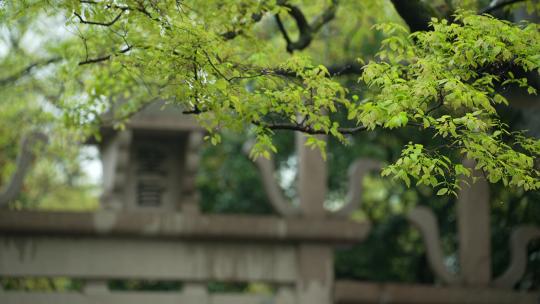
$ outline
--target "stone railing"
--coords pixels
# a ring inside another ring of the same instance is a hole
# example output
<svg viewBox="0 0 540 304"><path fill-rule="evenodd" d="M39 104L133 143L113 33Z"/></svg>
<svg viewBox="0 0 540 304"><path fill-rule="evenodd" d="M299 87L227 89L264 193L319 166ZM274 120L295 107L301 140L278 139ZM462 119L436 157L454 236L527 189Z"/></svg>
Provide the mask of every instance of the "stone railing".
<svg viewBox="0 0 540 304"><path fill-rule="evenodd" d="M25 212L1 211L0 216L0 278L65 277L83 280L84 287L81 293L43 293L12 291L0 291L0 303L12 304L35 303L204 303L332 303L333 271L333 249L334 245L356 243L365 237L369 229L368 225L341 219L288 219L264 216L212 215L187 216L177 213L121 212L105 211L92 213ZM107 290L107 281L119 279L154 280L173 280L183 282L182 292L119 292ZM205 283L214 282L259 282L271 284L276 291L273 295L230 294L208 294Z"/></svg>

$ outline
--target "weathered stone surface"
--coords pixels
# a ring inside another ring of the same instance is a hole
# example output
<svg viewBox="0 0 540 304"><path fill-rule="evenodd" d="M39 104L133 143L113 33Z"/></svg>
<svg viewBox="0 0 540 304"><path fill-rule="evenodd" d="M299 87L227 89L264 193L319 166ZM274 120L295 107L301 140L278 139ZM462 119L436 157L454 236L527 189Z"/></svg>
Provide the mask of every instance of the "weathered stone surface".
<svg viewBox="0 0 540 304"><path fill-rule="evenodd" d="M267 159L263 157L260 157L254 161L260 173L262 184L270 203L275 211L282 216L291 217L300 215L300 209L292 204L288 199L286 199L281 188L280 187L275 178L275 169L273 159Z"/></svg>
<svg viewBox="0 0 540 304"><path fill-rule="evenodd" d="M319 150L305 145L307 138L304 134L296 134L296 142L298 154L298 175L298 190L301 210L304 217L322 218L328 215L324 206L324 202L326 198L327 190L327 166L323 159ZM326 136L322 135L316 135L320 140L326 140Z"/></svg>
<svg viewBox="0 0 540 304"><path fill-rule="evenodd" d="M175 205L181 205L175 208L185 214L197 214L200 212L199 207L199 202L200 196L196 184L196 178L200 160L199 151L203 141L203 132L191 132L186 146L185 157L185 168L181 182L181 195L182 199L178 201Z"/></svg>
<svg viewBox="0 0 540 304"><path fill-rule="evenodd" d="M208 240L212 239L227 240L288 241L298 242L303 241L321 243L353 243L361 241L366 237L370 227L369 223L360 223L348 220L338 219L318 219L302 218L290 219L271 216L211 215L188 216L180 213L148 212L123 212L107 211L74 213L76 212L44 212L10 211L0 211L0 234L6 234L21 233L35 235L43 234L52 235L91 235L114 236L163 237L167 238Z"/></svg>
<svg viewBox="0 0 540 304"><path fill-rule="evenodd" d="M113 128L115 114L113 109L102 117L101 142L89 141L88 143L98 145L103 163L103 195L101 199L102 204L106 209L125 210L157 210L168 211L181 210L188 213L198 213L198 196L194 187L194 182L198 165L198 149L201 143L203 130L192 117L182 114L182 108L160 101L147 104L143 109L130 118L124 131L119 131Z"/></svg>
<svg viewBox="0 0 540 304"><path fill-rule="evenodd" d="M449 272L445 264L440 242L437 221L433 213L430 209L421 206L417 207L408 214L408 220L421 231L427 251L429 263L436 276L445 283L453 285L458 284L469 287L489 287L491 280L491 262L489 193L489 187L485 179L478 170L474 170L475 164L472 160L465 160L463 165L472 169L473 175L478 179L473 183L473 177L466 178L462 183L457 204L458 237L459 243L459 261L460 271L456 274Z"/></svg>
<svg viewBox="0 0 540 304"><path fill-rule="evenodd" d="M512 289L515 285L523 276L526 270L528 257L527 254L527 247L529 242L535 239L540 239L540 227L529 225L521 225L514 229L510 241L511 260L509 265L505 272L503 273L493 281L492 285L502 288Z"/></svg>
<svg viewBox="0 0 540 304"><path fill-rule="evenodd" d="M267 304L271 303L282 304L295 304L285 299L268 295L227 294L212 294L205 298L188 294L169 292L120 292L101 295L87 295L76 293L47 293L39 292L35 293L21 292L9 292L7 293L0 293L0 303L5 304L110 304L192 304Z"/></svg>
<svg viewBox="0 0 540 304"><path fill-rule="evenodd" d="M337 304L376 304L380 303L391 304L461 304L465 303L486 304L536 304L540 299L540 293L523 293L507 290L484 288L441 287L425 285L397 284L382 284L362 282L344 281L337 281L334 290L334 302Z"/></svg>
<svg viewBox="0 0 540 304"><path fill-rule="evenodd" d="M333 259L333 251L331 247L322 245L303 244L298 246L297 255L297 265L298 269L297 284L297 304L325 304L332 303L332 290L334 282Z"/></svg>
<svg viewBox="0 0 540 304"><path fill-rule="evenodd" d="M471 177L467 179L468 184L462 183L457 206L457 214L459 245L460 277L463 283L468 286L487 287L491 279L491 249L489 185L480 171L473 170L473 174L479 178L474 184ZM472 160L465 160L464 165L472 169L474 168L475 164Z"/></svg>
<svg viewBox="0 0 540 304"><path fill-rule="evenodd" d="M100 152L102 161L103 173L103 193L100 200L103 206L109 209L119 210L123 207L126 194L126 189L124 185L128 182L128 173L130 165L130 147L134 133L130 129L125 131L116 133L104 139L100 146Z"/></svg>
<svg viewBox="0 0 540 304"><path fill-rule="evenodd" d="M86 237L54 237L19 236L15 237L0 237L0 277L19 277L30 276L53 277L59 276L94 280L107 279L128 279L243 282L257 281L283 283L294 283L297 277L297 263L295 245L247 243L203 242L149 239Z"/></svg>
<svg viewBox="0 0 540 304"><path fill-rule="evenodd" d="M460 283L460 278L458 274L451 273L446 266L444 260L445 258L441 246L439 229L437 220L432 210L424 206L418 206L407 214L407 219L420 231L426 248L429 265L438 279L447 284L454 285Z"/></svg>

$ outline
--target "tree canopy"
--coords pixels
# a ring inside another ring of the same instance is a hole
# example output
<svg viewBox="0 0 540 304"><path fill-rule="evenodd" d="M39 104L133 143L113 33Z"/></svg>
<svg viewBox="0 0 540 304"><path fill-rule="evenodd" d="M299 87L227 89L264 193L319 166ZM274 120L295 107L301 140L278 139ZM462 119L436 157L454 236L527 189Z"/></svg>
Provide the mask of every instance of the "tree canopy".
<svg viewBox="0 0 540 304"><path fill-rule="evenodd" d="M301 131L308 136L307 145L325 151L327 142L321 135L328 135L347 146L353 134L381 129L413 128L422 132L433 141L407 143L394 163L386 167L382 173L403 180L408 186L411 181L436 188L439 195L457 193L461 178L472 173L460 163L464 157L473 159L490 182L536 190L540 187L540 171L535 161L540 154L540 142L521 131L511 130L501 116L511 97L504 90L518 87L530 94L537 94L534 82L540 71L540 36L538 23L515 23L486 15L521 5L533 14L539 9L534 1L494 1L489 5L483 1L434 1L270 0L208 1L80 0L27 0L1 3L0 10L5 44L0 81L5 101L27 94L29 88L39 88L39 103L50 104L55 117L61 116L64 124L87 135L103 122L104 112L114 113L114 123L120 128L128 117L155 100L164 100L195 116L208 133L207 140L218 145L223 129L238 132L246 130L257 140L250 155L267 157L276 150L273 139L276 130ZM371 51L380 42L379 52Z"/></svg>

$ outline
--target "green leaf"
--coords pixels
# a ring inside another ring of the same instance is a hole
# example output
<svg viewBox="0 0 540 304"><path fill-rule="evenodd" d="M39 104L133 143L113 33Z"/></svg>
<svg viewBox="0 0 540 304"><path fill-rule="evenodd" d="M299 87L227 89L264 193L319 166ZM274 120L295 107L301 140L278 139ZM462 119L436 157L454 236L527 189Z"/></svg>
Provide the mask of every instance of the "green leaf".
<svg viewBox="0 0 540 304"><path fill-rule="evenodd" d="M446 188L443 188L439 189L437 193L435 194L439 196L445 195L448 191L450 189Z"/></svg>

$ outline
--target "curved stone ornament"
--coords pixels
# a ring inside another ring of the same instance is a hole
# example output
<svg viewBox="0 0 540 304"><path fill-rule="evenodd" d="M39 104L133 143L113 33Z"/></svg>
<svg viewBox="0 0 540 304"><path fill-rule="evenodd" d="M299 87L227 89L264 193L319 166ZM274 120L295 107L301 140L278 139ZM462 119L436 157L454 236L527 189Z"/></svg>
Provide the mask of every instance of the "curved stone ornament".
<svg viewBox="0 0 540 304"><path fill-rule="evenodd" d="M457 284L460 279L458 276L449 272L444 263L444 258L440 244L439 232L437 220L434 214L428 207L418 206L408 213L407 218L412 224L420 230L427 250L427 255L430 266L436 276L444 282L451 285Z"/></svg>
<svg viewBox="0 0 540 304"><path fill-rule="evenodd" d="M344 217L349 215L360 207L361 203L361 199L363 191L363 186L362 182L364 177L371 171L380 170L382 165L379 161L372 159L366 158L362 158L356 160L349 168L348 174L349 178L348 192L346 198L345 203L340 209L336 210L333 214Z"/></svg>
<svg viewBox="0 0 540 304"><path fill-rule="evenodd" d="M516 228L512 233L510 241L511 257L510 265L505 272L493 281L493 286L511 289L522 277L525 272L527 264L527 246L529 242L537 238L540 238L540 227L529 225L523 225Z"/></svg>
<svg viewBox="0 0 540 304"><path fill-rule="evenodd" d="M37 143L48 143L48 138L44 133L38 132L32 132L23 138L18 156L16 162L16 169L8 183L0 192L0 208L6 205L11 201L15 200L20 193L24 179L28 172L35 157L35 153L32 150Z"/></svg>
<svg viewBox="0 0 540 304"><path fill-rule="evenodd" d="M299 206L294 206L284 195L275 178L275 174L276 170L272 159L267 159L260 157L254 161L260 173L264 189L274 210L284 216L302 216L323 218L335 216L341 217L345 217L349 215L360 206L363 191L362 180L370 171L380 170L382 166L380 162L374 159L364 158L356 160L349 168L349 189L343 206L337 210L331 211L325 208L324 204L328 189L327 184L328 173L326 164L319 150L306 146L307 135L303 134L296 134L295 139L296 149L298 157L298 178L297 182L298 196L300 202ZM245 155L251 149L252 143L248 141L243 148ZM323 141L327 140L326 136L319 135L317 138Z"/></svg>
<svg viewBox="0 0 540 304"><path fill-rule="evenodd" d="M260 174L264 190L268 196L271 205L276 212L284 216L296 216L300 214L299 208L294 207L291 202L286 199L274 176L275 172L275 168L273 163L273 159L268 159L260 157L254 161ZM243 148L245 154L249 154L252 144L253 143L247 142Z"/></svg>
<svg viewBox="0 0 540 304"><path fill-rule="evenodd" d="M295 216L300 214L300 210L294 207L291 202L286 199L283 193L274 176L275 170L274 164L272 159L268 159L260 157L255 162L257 167L261 174L263 186L269 198L269 200L273 208L280 214L286 216Z"/></svg>
<svg viewBox="0 0 540 304"><path fill-rule="evenodd" d="M478 288L487 288L491 286L507 289L512 289L525 273L527 261L527 244L532 240L540 237L540 227L526 225L520 226L513 231L510 242L511 250L511 261L509 267L502 275L495 279L492 278L491 266L490 221L489 215L490 211L489 205L490 199L489 186L486 180L482 177L481 172L475 169L475 162L466 159L463 163L466 167L471 168L474 176L478 178L475 184L472 178L467 178L467 183L462 183L457 205L457 213L459 252L458 250L460 269L459 274L451 274L445 266L442 251L440 247L439 233L436 219L432 211L426 207L417 207L409 213L408 218L421 232L427 248L428 259L431 267L438 278L448 284L459 284L463 286Z"/></svg>

